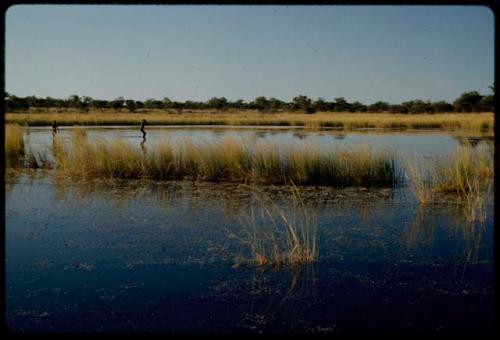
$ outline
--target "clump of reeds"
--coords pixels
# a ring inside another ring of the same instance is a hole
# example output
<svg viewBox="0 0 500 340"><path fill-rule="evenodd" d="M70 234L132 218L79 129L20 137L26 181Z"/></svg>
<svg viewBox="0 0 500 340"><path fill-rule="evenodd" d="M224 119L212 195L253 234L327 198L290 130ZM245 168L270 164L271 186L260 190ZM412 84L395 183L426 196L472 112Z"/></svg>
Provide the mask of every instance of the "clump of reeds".
<svg viewBox="0 0 500 340"><path fill-rule="evenodd" d="M14 124L6 124L5 127L5 155L6 167L10 167L14 168L18 167L23 166L25 154L25 146L23 138L23 129L21 126Z"/></svg>
<svg viewBox="0 0 500 340"><path fill-rule="evenodd" d="M493 176L493 163L491 158L484 152L466 145L458 148L456 152L452 155L451 159L444 159L437 163L433 169L435 186L436 190L440 192L453 192L462 197L466 196L474 187L484 187Z"/></svg>
<svg viewBox="0 0 500 340"><path fill-rule="evenodd" d="M467 181L466 186L467 190L465 190L462 199L464 206L464 210L465 216L468 222L479 222L480 224L484 224L486 220L486 213L485 206L484 191L478 179L472 179Z"/></svg>
<svg viewBox="0 0 500 340"><path fill-rule="evenodd" d="M460 203L464 205L465 218L470 222L478 221L484 223L486 216L484 205L484 193L485 189L491 181L493 176L493 163L491 157L486 153L480 149L473 150L469 145L460 147L449 159L444 159L426 164L427 173L423 174L421 170L417 169L411 162L406 162L411 175L411 182L418 200L422 204L435 203L436 193L442 193L453 194L457 196Z"/></svg>
<svg viewBox="0 0 500 340"><path fill-rule="evenodd" d="M275 145L260 146L254 149L248 145L229 139L214 143L199 145L189 141L174 146L167 142L160 142L157 147L144 154L140 149L122 141L108 142L101 140L91 142L85 136L75 135L71 146L66 146L58 142L54 144L54 153L58 168L70 175L86 178L145 178L166 180L171 179L184 179L249 183L266 183L285 184L293 182L299 185L316 184L335 186L394 186L401 180L401 171L396 165L395 155L381 152L377 153L368 148L359 150L321 152L308 148L300 148L279 152Z"/></svg>
<svg viewBox="0 0 500 340"><path fill-rule="evenodd" d="M427 204L434 203L436 191L434 187L434 183L432 181L429 177L429 173L423 173L422 169L417 168L417 165L407 161L407 168L409 172L410 178L410 182L413 188L415 194L420 204Z"/></svg>
<svg viewBox="0 0 500 340"><path fill-rule="evenodd" d="M259 266L273 266L278 267L286 265L303 265L316 261L318 256L317 243L317 228L314 216L309 213L298 188L293 184L290 189L292 199L290 205L286 208L278 206L273 199L254 188L254 192L258 207L257 213L252 207L249 213L244 214L241 220L242 227L242 235L230 234L248 246L251 254L251 259L239 259L237 265L248 264Z"/></svg>

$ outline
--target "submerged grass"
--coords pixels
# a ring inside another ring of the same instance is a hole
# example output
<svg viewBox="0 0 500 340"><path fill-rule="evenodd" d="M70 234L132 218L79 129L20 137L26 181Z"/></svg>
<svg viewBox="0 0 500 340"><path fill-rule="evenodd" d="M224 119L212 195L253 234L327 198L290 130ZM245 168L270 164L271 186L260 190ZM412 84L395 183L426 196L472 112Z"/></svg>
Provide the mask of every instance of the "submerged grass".
<svg viewBox="0 0 500 340"><path fill-rule="evenodd" d="M472 113L462 114L458 113L416 114L359 113L339 112L335 113L327 112L319 112L314 114L286 113L267 114L250 111L221 113L206 110L180 114L163 112L123 113L112 112L68 113L9 113L5 115L6 122L32 126L50 126L55 119L59 125L138 125L144 117L150 125L242 125L273 126L298 126L310 128L334 128L348 130L364 129L368 128L427 129L462 130L479 131L494 131L494 113Z"/></svg>
<svg viewBox="0 0 500 340"><path fill-rule="evenodd" d="M102 140L90 141L83 136L74 135L70 146L58 142L54 143L54 153L58 169L65 174L80 178L143 178L167 180L172 179L183 179L248 183L267 183L280 184L295 183L300 185L315 184L334 186L394 186L402 179L402 172L396 165L396 155L383 152L375 152L368 148L357 150L332 151L323 153L308 147L279 152L276 144L261 145L253 149L248 145L232 139L226 139L219 142L199 145L189 140L173 145L168 142L161 142L153 149L145 153L128 142L119 141L109 142Z"/></svg>

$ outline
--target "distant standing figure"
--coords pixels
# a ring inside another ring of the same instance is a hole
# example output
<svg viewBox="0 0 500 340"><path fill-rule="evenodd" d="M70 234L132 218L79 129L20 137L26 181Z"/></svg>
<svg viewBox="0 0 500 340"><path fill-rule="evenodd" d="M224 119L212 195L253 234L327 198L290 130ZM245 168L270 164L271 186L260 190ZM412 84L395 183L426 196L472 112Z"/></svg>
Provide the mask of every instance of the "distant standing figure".
<svg viewBox="0 0 500 340"><path fill-rule="evenodd" d="M57 133L57 129L58 127L56 122L54 119L52 126L53 134L56 134Z"/></svg>
<svg viewBox="0 0 500 340"><path fill-rule="evenodd" d="M146 120L144 118L141 124L140 129L143 134L143 139L147 138L146 137L146 133L144 129L146 124Z"/></svg>

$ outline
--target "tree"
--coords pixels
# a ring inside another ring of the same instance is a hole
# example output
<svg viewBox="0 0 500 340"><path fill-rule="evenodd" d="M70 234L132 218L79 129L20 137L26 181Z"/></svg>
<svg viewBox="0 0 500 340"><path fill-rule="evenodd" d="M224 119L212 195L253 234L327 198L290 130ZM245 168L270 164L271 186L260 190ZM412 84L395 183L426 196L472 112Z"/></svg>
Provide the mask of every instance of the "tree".
<svg viewBox="0 0 500 340"><path fill-rule="evenodd" d="M494 110L494 95L487 95L489 96L484 96L479 103L480 111L485 112L493 112Z"/></svg>
<svg viewBox="0 0 500 340"><path fill-rule="evenodd" d="M267 111L270 109L270 105L268 100L267 100L265 96L260 96L256 98L255 99L252 104L253 104L252 106L256 109L260 111Z"/></svg>
<svg viewBox="0 0 500 340"><path fill-rule="evenodd" d="M432 103L432 111L436 113L445 112L453 112L453 105L450 104L445 101L440 101Z"/></svg>
<svg viewBox="0 0 500 340"><path fill-rule="evenodd" d="M386 102L380 101L378 101L368 106L368 111L371 112L383 112L388 110L389 108L389 104Z"/></svg>
<svg viewBox="0 0 500 340"><path fill-rule="evenodd" d="M87 96L83 96L80 101L79 104L79 109L82 111L88 111L89 109L90 104L94 101L93 100L91 97Z"/></svg>
<svg viewBox="0 0 500 340"><path fill-rule="evenodd" d="M400 104L396 104L394 105L389 105L389 112L394 113L408 113L408 107Z"/></svg>
<svg viewBox="0 0 500 340"><path fill-rule="evenodd" d="M109 105L108 101L104 100L92 100L91 105L90 103L91 107L92 107L96 109L102 110L108 106Z"/></svg>
<svg viewBox="0 0 500 340"><path fill-rule="evenodd" d="M325 100L323 99L325 98L318 97L312 104L312 105L316 111L326 111L327 109L327 105Z"/></svg>
<svg viewBox="0 0 500 340"><path fill-rule="evenodd" d="M349 103L346 101L344 97L338 97L340 98L335 98L335 104L334 109L337 113L338 112L348 111L349 107Z"/></svg>
<svg viewBox="0 0 500 340"><path fill-rule="evenodd" d="M471 91L473 92L468 92L464 93L452 103L456 112L476 112L480 110L480 103L483 96L476 91Z"/></svg>
<svg viewBox="0 0 500 340"><path fill-rule="evenodd" d="M123 97L119 97L110 102L112 108L116 110L120 110L122 109L124 105L124 101Z"/></svg>
<svg viewBox="0 0 500 340"><path fill-rule="evenodd" d="M14 95L6 94L5 105L6 111L9 112L9 111L28 110L29 106L28 101L24 98L20 98Z"/></svg>
<svg viewBox="0 0 500 340"><path fill-rule="evenodd" d="M78 95L74 94L72 95L70 95L67 101L69 107L78 108L80 107L80 97Z"/></svg>
<svg viewBox="0 0 500 340"><path fill-rule="evenodd" d="M357 101L356 101L351 104L350 112L366 112L368 111L368 107Z"/></svg>
<svg viewBox="0 0 500 340"><path fill-rule="evenodd" d="M292 99L292 109L295 110L302 110L307 112L308 113L314 113L315 111L314 107L312 105L312 100L306 96L304 95L300 95L295 97Z"/></svg>
<svg viewBox="0 0 500 340"><path fill-rule="evenodd" d="M33 108L37 106L37 98L34 96L28 96L26 97L25 98L25 99L27 103L30 108Z"/></svg>
<svg viewBox="0 0 500 340"><path fill-rule="evenodd" d="M207 107L211 109L222 110L226 108L228 103L226 98L224 97L216 98L218 97L212 97L207 103Z"/></svg>
<svg viewBox="0 0 500 340"><path fill-rule="evenodd" d="M231 103L231 106L237 109L242 109L246 108L246 105L244 101L245 100L239 99L237 100L233 103Z"/></svg>
<svg viewBox="0 0 500 340"><path fill-rule="evenodd" d="M271 112L276 112L283 109L286 105L286 103L280 100L273 97L269 99L269 108Z"/></svg>
<svg viewBox="0 0 500 340"><path fill-rule="evenodd" d="M173 104L173 103L168 97L164 97L163 100L163 108L165 109L172 108Z"/></svg>
<svg viewBox="0 0 500 340"><path fill-rule="evenodd" d="M432 112L432 105L429 101L425 102L421 100L414 100L410 101L404 102L400 105L404 107L404 112L407 112L413 114L423 113L428 112Z"/></svg>
<svg viewBox="0 0 500 340"><path fill-rule="evenodd" d="M134 100L130 99L129 99L125 101L125 105L130 112L135 112L136 108L136 104Z"/></svg>

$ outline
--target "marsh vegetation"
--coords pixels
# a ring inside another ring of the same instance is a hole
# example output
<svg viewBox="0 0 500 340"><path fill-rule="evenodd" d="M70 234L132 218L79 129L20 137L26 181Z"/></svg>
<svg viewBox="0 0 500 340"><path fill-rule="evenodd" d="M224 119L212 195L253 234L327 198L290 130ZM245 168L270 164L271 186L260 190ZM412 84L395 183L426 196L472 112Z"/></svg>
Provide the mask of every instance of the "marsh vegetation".
<svg viewBox="0 0 500 340"><path fill-rule="evenodd" d="M425 206L440 204L444 196L457 198L467 222L484 224L486 217L487 190L492 186L493 172L493 156L483 148L475 148L463 141L454 154L422 162L400 157L389 151L376 151L368 146L322 150L306 143L294 148L280 149L274 142L251 144L230 137L207 143L197 143L192 139L181 139L175 143L168 140L158 141L153 147L135 146L130 141L119 139L111 141L98 138L89 138L87 129L72 129L67 137L53 136L51 146L37 152L35 157L30 145L25 145L23 135L28 130L17 125L6 125L6 168L53 168L57 177L81 180L187 180L195 182L240 183L252 188L254 199L249 208L240 216L239 231L229 231L238 240L249 249L250 258L236 256L236 264L278 267L316 262L318 254L315 218L308 211L301 194L304 186L343 187L380 187L393 188L410 185L420 205ZM283 206L277 205L269 196L256 189L255 185L282 185L282 191L290 193L287 205Z"/></svg>
<svg viewBox="0 0 500 340"><path fill-rule="evenodd" d="M193 180L283 184L292 183L299 185L313 184L335 186L396 186L403 176L395 155L388 152L376 152L367 147L356 150L335 150L325 153L310 147L295 148L286 152L279 152L275 144L261 145L253 149L249 146L230 139L226 139L215 143L197 144L190 140L173 145L167 141L161 142L154 148L145 152L133 146L130 142L119 141L90 140L86 138L84 130L75 130L69 145L53 139L52 151L55 161L54 167L62 174L78 178L123 178L128 179L145 178L157 180L169 180L188 179Z"/></svg>
<svg viewBox="0 0 500 340"><path fill-rule="evenodd" d="M190 113L170 113L152 111L148 113L139 114L131 113L101 113L97 112L81 113L7 113L5 117L6 123L14 123L31 126L50 126L55 119L62 126L85 125L101 126L110 125L139 125L141 120L145 118L149 125L225 125L248 126L293 126L311 128L334 128L348 131L371 128L388 129L436 129L474 131L494 131L494 113L453 113L418 114L360 113L338 112L333 113L325 112L318 112L313 115L302 113L285 113L267 114L256 112L237 112L231 113L203 111L194 111Z"/></svg>
<svg viewBox="0 0 500 340"><path fill-rule="evenodd" d="M298 187L292 184L286 191L290 192L291 199L285 207L278 206L270 196L254 187L250 188L253 193L256 204L251 207L249 211L243 213L240 219L242 228L236 231L228 230L231 236L250 248L251 260L238 256L235 266L246 265L267 266L280 267L285 265L298 266L309 264L317 260L317 227L315 217L309 213Z"/></svg>

